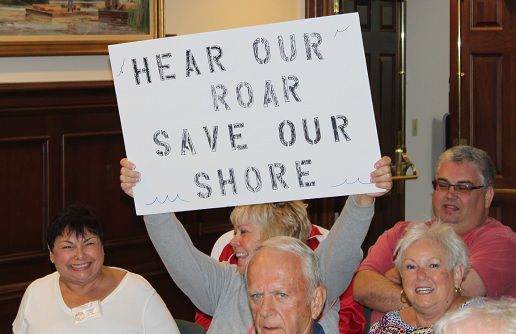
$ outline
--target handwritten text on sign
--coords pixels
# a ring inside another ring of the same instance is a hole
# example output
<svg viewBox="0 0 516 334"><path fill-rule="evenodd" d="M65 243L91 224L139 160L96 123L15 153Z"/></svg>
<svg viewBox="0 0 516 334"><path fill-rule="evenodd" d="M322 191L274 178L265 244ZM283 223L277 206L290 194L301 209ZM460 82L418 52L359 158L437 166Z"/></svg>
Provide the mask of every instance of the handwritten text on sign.
<svg viewBox="0 0 516 334"><path fill-rule="evenodd" d="M141 173L143 180L134 188L137 214L145 214L342 195L378 191L370 182L369 175L380 155L359 22L357 13L328 17L115 45L109 47L110 57L127 155Z"/></svg>

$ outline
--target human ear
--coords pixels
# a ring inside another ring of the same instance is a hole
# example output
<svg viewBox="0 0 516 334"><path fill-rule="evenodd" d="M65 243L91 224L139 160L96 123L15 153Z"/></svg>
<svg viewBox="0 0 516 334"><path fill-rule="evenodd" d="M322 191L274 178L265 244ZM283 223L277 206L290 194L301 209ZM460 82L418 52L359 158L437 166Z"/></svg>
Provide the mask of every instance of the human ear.
<svg viewBox="0 0 516 334"><path fill-rule="evenodd" d="M312 319L315 320L318 318L322 311L326 300L327 292L326 287L322 285L321 285L317 287L313 293L311 302L310 306Z"/></svg>
<svg viewBox="0 0 516 334"><path fill-rule="evenodd" d="M454 280L454 284L456 288L460 288L461 285L464 277L464 272L465 270L464 265L460 264L458 264L453 268Z"/></svg>
<svg viewBox="0 0 516 334"><path fill-rule="evenodd" d="M485 192L485 207L487 210L490 206L494 196L494 190L491 186L487 188Z"/></svg>
<svg viewBox="0 0 516 334"><path fill-rule="evenodd" d="M48 247L49 253L49 257L51 262L54 263L54 256L52 250L49 248Z"/></svg>

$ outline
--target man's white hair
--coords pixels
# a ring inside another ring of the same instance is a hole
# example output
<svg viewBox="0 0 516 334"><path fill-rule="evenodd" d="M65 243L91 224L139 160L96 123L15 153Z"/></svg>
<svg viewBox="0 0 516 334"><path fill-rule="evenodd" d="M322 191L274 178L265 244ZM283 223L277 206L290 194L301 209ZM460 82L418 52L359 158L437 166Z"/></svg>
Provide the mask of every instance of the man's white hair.
<svg viewBox="0 0 516 334"><path fill-rule="evenodd" d="M296 255L301 259L303 266L303 272L308 292L307 296L310 301L316 288L320 286L322 282L318 258L314 251L310 249L307 245L300 240L296 238L284 236L279 236L277 237L273 237L261 243L250 257L245 270L245 277L247 283L247 274L249 265L252 261L253 256L258 253L261 249L268 248L290 253Z"/></svg>
<svg viewBox="0 0 516 334"><path fill-rule="evenodd" d="M474 305L469 307L464 307L447 314L434 325L434 334L445 334L449 333L458 334L468 334L463 330L461 325L467 323L474 323L476 328L479 333L493 334L498 333L516 333L516 299L509 297L503 297L498 300L490 300L483 304ZM453 327L455 330L452 332L449 330Z"/></svg>

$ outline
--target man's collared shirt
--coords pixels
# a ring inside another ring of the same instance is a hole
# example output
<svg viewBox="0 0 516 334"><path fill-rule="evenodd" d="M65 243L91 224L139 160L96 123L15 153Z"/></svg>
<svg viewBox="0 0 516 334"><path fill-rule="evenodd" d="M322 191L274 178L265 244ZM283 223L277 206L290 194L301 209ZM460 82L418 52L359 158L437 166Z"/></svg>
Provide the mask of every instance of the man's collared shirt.
<svg viewBox="0 0 516 334"><path fill-rule="evenodd" d="M324 334L324 330L320 324L316 322L313 325L313 334Z"/></svg>

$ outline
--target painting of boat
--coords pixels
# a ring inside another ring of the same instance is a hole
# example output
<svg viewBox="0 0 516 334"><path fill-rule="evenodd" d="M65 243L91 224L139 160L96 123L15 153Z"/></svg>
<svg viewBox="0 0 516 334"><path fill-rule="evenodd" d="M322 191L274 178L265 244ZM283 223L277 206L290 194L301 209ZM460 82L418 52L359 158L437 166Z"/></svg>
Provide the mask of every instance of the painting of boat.
<svg viewBox="0 0 516 334"><path fill-rule="evenodd" d="M164 0L0 0L0 56L64 55L107 54L107 46L111 44L162 37L164 29L163 18Z"/></svg>
<svg viewBox="0 0 516 334"><path fill-rule="evenodd" d="M62 0L18 1L0 0L0 36L5 35L100 35L108 34L113 35L145 35L150 33L151 23L151 0Z"/></svg>
<svg viewBox="0 0 516 334"><path fill-rule="evenodd" d="M85 16L98 16L98 10L81 10L80 5L74 3L72 7L67 7L63 5L49 4L33 4L29 7L25 7L26 15L39 15L49 17L62 17Z"/></svg>

